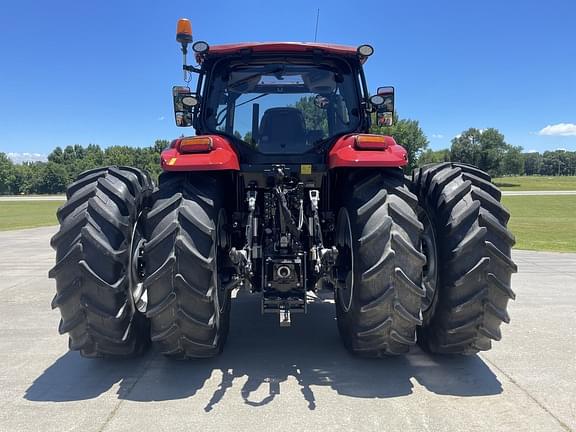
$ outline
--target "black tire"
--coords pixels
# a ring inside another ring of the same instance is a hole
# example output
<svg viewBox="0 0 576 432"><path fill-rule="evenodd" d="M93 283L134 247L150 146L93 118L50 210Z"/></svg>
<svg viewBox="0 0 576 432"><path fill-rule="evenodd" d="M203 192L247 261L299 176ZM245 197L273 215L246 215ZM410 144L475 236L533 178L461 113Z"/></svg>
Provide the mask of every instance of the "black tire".
<svg viewBox="0 0 576 432"><path fill-rule="evenodd" d="M147 319L134 308L128 273L131 243L134 227L145 205L151 196L153 185L148 175L138 169L127 167L106 167L83 172L67 189L67 202L56 212L61 227L51 240L51 245L56 251L56 265L49 271L49 277L56 279L57 293L52 302L52 308L59 307L62 317L59 328L61 334L68 333L70 350L79 350L84 357L123 357L137 355L144 351L148 344L149 336Z"/></svg>
<svg viewBox="0 0 576 432"><path fill-rule="evenodd" d="M336 291L336 303L338 327L345 346L353 353L370 357L406 353L416 342L416 327L421 324L420 307L424 291L421 286L422 269L426 258L420 251L420 237L422 226L414 210L417 204L417 198L409 189L401 171L391 170L386 171L356 170L347 179L343 202L338 214L336 237L337 246L340 251L337 264ZM346 264L352 260L351 269ZM346 226L350 221L350 231ZM351 240L352 248L347 245Z"/></svg>
<svg viewBox="0 0 576 432"><path fill-rule="evenodd" d="M437 242L437 279L430 308L424 312L424 324L421 330L421 341L426 349L435 353L458 354L472 354L491 348L491 340L501 340L500 324L509 321L507 306L508 300L515 298L511 285L511 274L516 272L517 268L511 258L511 248L515 242L514 237L507 228L510 213L500 204L501 192L491 182L490 175L472 166L456 163L442 163L424 167L413 172L413 185L421 205L433 226Z"/></svg>
<svg viewBox="0 0 576 432"><path fill-rule="evenodd" d="M164 355L178 359L213 357L221 352L228 332L230 309L230 291L223 291L223 273L218 274L218 267L224 254L218 251L226 249L225 238L219 231L225 214L222 204L223 191L217 179L205 173L193 174L166 173L161 175L159 189L155 194L153 208L148 214L146 228L148 241L145 247L146 279L144 283L149 302L146 314L151 320L151 337Z"/></svg>

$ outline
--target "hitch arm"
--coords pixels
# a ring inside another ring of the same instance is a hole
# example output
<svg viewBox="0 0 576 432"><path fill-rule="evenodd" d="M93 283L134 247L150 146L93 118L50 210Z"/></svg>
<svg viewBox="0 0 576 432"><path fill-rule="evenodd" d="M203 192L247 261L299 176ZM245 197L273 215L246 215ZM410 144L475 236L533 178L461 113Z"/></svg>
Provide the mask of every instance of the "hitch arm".
<svg viewBox="0 0 576 432"><path fill-rule="evenodd" d="M254 214L256 206L257 191L251 190L246 193L246 199L248 206L249 213L247 219L245 230L246 244L243 249L239 250L233 247L230 251L229 256L239 275L243 278L248 277L252 275L252 266L253 244L254 238L257 234Z"/></svg>

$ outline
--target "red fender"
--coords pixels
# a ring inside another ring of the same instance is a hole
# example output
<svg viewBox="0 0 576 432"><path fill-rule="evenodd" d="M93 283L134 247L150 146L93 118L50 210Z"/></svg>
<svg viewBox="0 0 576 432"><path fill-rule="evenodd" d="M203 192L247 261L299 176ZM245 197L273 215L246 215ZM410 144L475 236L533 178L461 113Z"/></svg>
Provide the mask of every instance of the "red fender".
<svg viewBox="0 0 576 432"><path fill-rule="evenodd" d="M344 167L403 167L407 165L408 159L406 150L401 146L397 144L393 137L388 136L361 134L345 135L338 139L328 154L328 166L330 169ZM362 138L369 140L377 139L380 142L371 142L364 144Z"/></svg>
<svg viewBox="0 0 576 432"><path fill-rule="evenodd" d="M201 137L210 137L212 141L212 149L202 153L181 153L179 148L181 139L173 140L169 148L165 150L161 153L161 166L164 171L201 171L224 170L231 170L240 171L239 162L237 152L227 139L218 135L204 135Z"/></svg>

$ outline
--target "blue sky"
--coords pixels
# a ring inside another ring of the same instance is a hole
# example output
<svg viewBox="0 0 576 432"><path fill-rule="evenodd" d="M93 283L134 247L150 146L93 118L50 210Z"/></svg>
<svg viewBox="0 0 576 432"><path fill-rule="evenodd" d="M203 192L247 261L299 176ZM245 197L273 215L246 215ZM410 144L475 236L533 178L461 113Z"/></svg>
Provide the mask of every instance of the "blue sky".
<svg viewBox="0 0 576 432"><path fill-rule="evenodd" d="M246 41L312 41L317 8L321 8L318 41L357 45L370 42L377 50L365 66L371 91L382 85L395 85L399 116L419 120L434 149L449 147L451 138L468 127L497 127L511 144L522 145L526 151L562 148L576 151L576 2L572 0L524 1L487 0L483 1L406 0L393 2L319 1L153 1L51 1L3 0L0 18L0 152L48 154L57 145L84 144L148 146L157 138L172 139L183 132L173 124L170 87L182 83L181 56L174 37L177 18L188 17L192 21L195 40L205 40L212 44Z"/></svg>

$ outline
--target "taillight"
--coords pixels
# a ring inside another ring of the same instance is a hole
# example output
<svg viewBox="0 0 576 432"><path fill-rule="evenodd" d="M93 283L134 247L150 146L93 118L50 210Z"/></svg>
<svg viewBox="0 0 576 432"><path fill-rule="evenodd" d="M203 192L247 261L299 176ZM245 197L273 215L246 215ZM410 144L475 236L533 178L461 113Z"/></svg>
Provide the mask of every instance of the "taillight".
<svg viewBox="0 0 576 432"><path fill-rule="evenodd" d="M355 137L355 144L356 148L363 150L384 150L389 147L389 143L387 137L379 135L364 135L360 134Z"/></svg>
<svg viewBox="0 0 576 432"><path fill-rule="evenodd" d="M180 139L179 150L180 153L206 153L210 152L213 148L213 142L211 137L193 137L189 138L184 138Z"/></svg>

